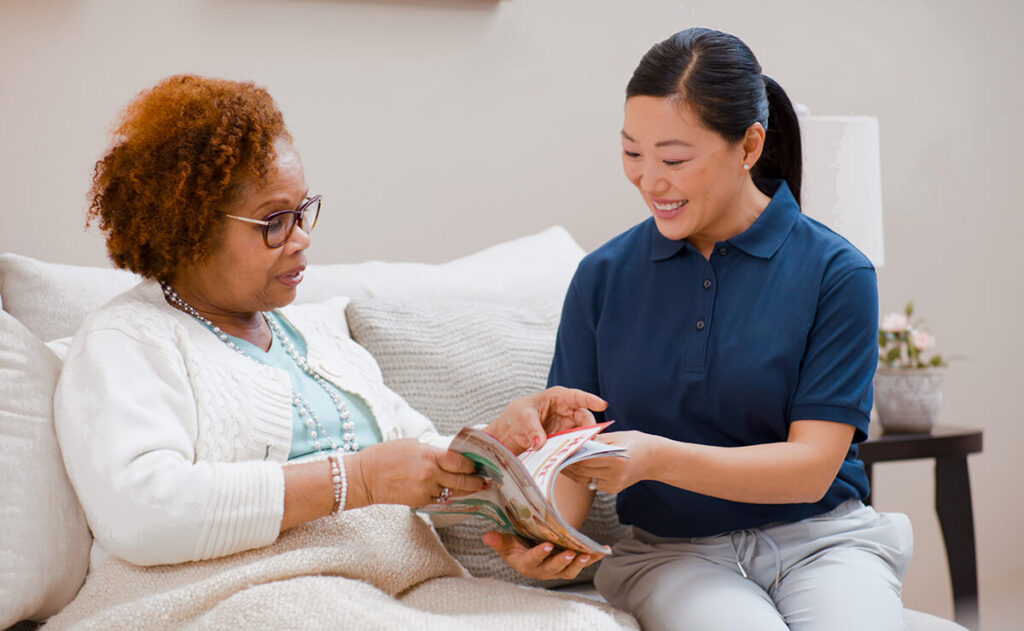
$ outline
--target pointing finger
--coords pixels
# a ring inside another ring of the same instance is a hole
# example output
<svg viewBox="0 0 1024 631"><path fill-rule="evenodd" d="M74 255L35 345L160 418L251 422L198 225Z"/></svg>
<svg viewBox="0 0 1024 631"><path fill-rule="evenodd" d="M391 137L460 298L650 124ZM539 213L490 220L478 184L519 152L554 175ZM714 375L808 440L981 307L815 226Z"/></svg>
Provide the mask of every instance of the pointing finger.
<svg viewBox="0 0 1024 631"><path fill-rule="evenodd" d="M558 407L574 409L583 408L595 411L602 411L606 409L608 405L606 401L595 395L579 389L573 389L556 386L548 389L547 393Z"/></svg>

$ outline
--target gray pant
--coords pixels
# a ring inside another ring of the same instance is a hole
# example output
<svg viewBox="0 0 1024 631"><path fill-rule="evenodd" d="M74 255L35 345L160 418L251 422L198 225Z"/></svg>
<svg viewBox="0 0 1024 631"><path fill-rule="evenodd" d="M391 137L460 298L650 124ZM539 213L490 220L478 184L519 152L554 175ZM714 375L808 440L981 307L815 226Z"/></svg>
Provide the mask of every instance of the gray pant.
<svg viewBox="0 0 1024 631"><path fill-rule="evenodd" d="M603 560L594 582L608 602L633 614L646 631L674 629L684 631L837 630L903 631L904 625L900 583L912 556L913 538L909 518L899 513L878 513L858 500L849 500L828 513L798 521L700 538L662 538L634 528L634 537L615 544L613 554Z"/></svg>

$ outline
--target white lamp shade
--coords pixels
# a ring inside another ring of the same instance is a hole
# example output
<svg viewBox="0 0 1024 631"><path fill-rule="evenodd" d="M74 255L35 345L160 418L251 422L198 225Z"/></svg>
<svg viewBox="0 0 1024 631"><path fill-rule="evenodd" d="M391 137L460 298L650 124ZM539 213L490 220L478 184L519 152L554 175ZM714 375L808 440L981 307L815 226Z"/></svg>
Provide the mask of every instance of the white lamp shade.
<svg viewBox="0 0 1024 631"><path fill-rule="evenodd" d="M802 135L803 171L801 206L804 213L821 222L844 237L868 257L877 268L884 264L878 122L876 118L867 116L800 116L799 121Z"/></svg>

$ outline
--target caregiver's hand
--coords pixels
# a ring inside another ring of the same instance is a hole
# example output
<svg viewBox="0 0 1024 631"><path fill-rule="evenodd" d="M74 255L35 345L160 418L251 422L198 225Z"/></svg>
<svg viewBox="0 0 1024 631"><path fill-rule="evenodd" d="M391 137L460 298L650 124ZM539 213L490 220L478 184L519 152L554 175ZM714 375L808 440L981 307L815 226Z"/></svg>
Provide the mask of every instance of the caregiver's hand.
<svg viewBox="0 0 1024 631"><path fill-rule="evenodd" d="M608 493L614 494L640 481L653 478L651 467L657 466L658 460L654 455L654 449L657 443L665 438L635 431L600 433L594 440L627 448L628 458L616 457L598 457L585 460L563 469L562 473L579 484L588 485L592 481L596 483L596 489Z"/></svg>
<svg viewBox="0 0 1024 631"><path fill-rule="evenodd" d="M547 435L575 427L595 424L595 420L591 411L603 411L608 404L599 397L581 390L554 386L536 394L518 398L509 403L496 420L483 429L499 440L515 454L544 445Z"/></svg>
<svg viewBox="0 0 1024 631"><path fill-rule="evenodd" d="M453 495L463 495L480 490L484 479L473 474L475 467L472 461L458 453L423 444L413 439L398 439L374 445L344 458L349 476L349 491L353 499L345 504L349 508L372 504L403 504L416 507L434 502L444 487L449 488Z"/></svg>
<svg viewBox="0 0 1024 631"><path fill-rule="evenodd" d="M508 565L525 577L543 580L560 579L574 579L582 569L601 559L603 555L576 552L571 550L557 549L553 544L546 542L531 547L515 536L491 531L483 535L483 542L497 552Z"/></svg>

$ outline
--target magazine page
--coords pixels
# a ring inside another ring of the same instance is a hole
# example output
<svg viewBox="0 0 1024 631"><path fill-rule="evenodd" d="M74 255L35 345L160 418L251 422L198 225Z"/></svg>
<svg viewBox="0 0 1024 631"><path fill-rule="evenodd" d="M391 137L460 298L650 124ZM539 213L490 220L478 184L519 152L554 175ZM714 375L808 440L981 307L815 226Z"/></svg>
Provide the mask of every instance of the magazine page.
<svg viewBox="0 0 1024 631"><path fill-rule="evenodd" d="M609 549L579 532L566 522L547 501L557 471L564 467L572 454L610 423L573 429L551 436L541 448L526 452L517 458L496 439L481 430L463 427L448 448L462 453L477 465L476 473L489 481L488 488L469 495L454 498L446 502L419 507L418 511L429 513L482 515L494 521L498 529L534 542L549 541L563 548L606 555ZM593 443L597 453L622 451L620 448ZM545 481L544 487L538 485L531 475L531 471L540 473Z"/></svg>
<svg viewBox="0 0 1024 631"><path fill-rule="evenodd" d="M524 535L528 539L539 540L543 538L560 544L557 532L550 532L541 524L546 521L543 517L548 511L545 499L517 458L497 440L483 431L464 427L450 445L449 449L460 452L476 464L476 474L485 478L489 483L488 488L468 495L454 498L447 502L419 507L420 512L452 514L475 514L487 517L496 523L502 531Z"/></svg>
<svg viewBox="0 0 1024 631"><path fill-rule="evenodd" d="M610 425L611 421L584 427L571 429L549 436L545 444L535 450L528 450L518 457L548 502L553 492L554 482L560 470L571 463L599 455L613 455L620 454L624 451L621 447L595 442L591 439Z"/></svg>

